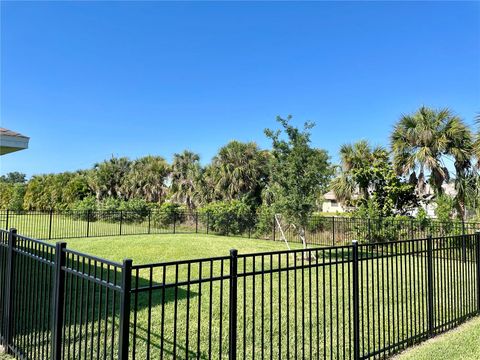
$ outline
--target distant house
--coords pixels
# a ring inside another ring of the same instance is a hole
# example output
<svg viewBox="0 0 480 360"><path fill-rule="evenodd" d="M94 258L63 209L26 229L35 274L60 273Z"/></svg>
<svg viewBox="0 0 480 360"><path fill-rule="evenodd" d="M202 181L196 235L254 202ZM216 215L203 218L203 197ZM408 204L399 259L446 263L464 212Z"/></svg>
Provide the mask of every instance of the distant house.
<svg viewBox="0 0 480 360"><path fill-rule="evenodd" d="M25 136L21 134L4 128L0 128L0 155L3 155L28 148L29 137Z"/></svg>
<svg viewBox="0 0 480 360"><path fill-rule="evenodd" d="M337 199L334 192L332 190L323 195L324 201L322 205L322 212L331 213L342 213L346 211L344 208Z"/></svg>
<svg viewBox="0 0 480 360"><path fill-rule="evenodd" d="M324 200L322 206L322 212L331 213L342 213L353 210L354 208L343 205L338 201L333 191L330 191L323 195ZM422 195L417 193L420 199L420 207L424 209L428 217L434 218L436 217L435 212L436 207L434 191L428 183ZM447 183L442 185L442 187L444 194L451 197L455 197L457 193L454 183ZM418 208L408 213L413 216L416 216L418 212ZM359 194L357 192L354 196L354 198L358 198Z"/></svg>

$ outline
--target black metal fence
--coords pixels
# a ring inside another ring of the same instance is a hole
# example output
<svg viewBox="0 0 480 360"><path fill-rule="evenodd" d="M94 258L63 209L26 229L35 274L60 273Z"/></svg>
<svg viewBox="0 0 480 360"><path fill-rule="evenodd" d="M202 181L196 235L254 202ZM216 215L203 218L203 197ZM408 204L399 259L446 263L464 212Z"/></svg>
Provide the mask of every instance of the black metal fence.
<svg viewBox="0 0 480 360"><path fill-rule="evenodd" d="M20 235L13 231L0 230L0 342L9 353L20 359L128 359L128 316L130 295L128 284L131 278L131 262L127 261L121 264L74 251L66 248L66 243L58 243L54 245Z"/></svg>
<svg viewBox="0 0 480 360"><path fill-rule="evenodd" d="M283 241L282 234L289 242L301 242L298 229L280 216L277 222L273 216L255 216L239 217L232 215L157 209L141 211L33 211L14 211L6 210L0 211L0 227L3 223L4 228L16 227L22 234L35 238L47 240L86 237L132 235L174 233L205 234L238 236L279 241ZM429 235L436 237L468 234L480 230L480 223L456 221L442 222L432 219L419 220L412 218L383 218L369 219L349 217L328 217L313 215L309 218L305 231L306 242L311 245L333 246L350 244L353 239L363 242L381 242L425 238Z"/></svg>
<svg viewBox="0 0 480 360"><path fill-rule="evenodd" d="M35 359L213 359L295 358L362 359L383 357L444 331L480 312L480 233L369 244L354 243L346 246L246 254L239 254L234 250L227 256L139 265L126 260L121 264L70 250L65 243L51 244L17 235L15 230L0 232L0 341L16 358Z"/></svg>

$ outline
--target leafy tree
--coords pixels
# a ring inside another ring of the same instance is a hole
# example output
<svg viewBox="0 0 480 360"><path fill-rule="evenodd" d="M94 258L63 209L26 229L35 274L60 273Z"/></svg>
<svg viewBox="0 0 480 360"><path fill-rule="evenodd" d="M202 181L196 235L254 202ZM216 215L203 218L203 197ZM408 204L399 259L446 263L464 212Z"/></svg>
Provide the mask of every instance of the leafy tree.
<svg viewBox="0 0 480 360"><path fill-rule="evenodd" d="M171 177L171 188L172 200L177 203L185 205L189 211L191 211L198 206L200 198L199 184L202 174L199 155L190 151L185 150L183 153L178 154L174 154L173 159Z"/></svg>
<svg viewBox="0 0 480 360"><path fill-rule="evenodd" d="M379 156L373 160L372 164L364 164L364 167L353 170L351 170L352 176L355 182L361 184L368 184L367 191L368 196L361 197L354 202L359 208L359 214L365 213L370 217L387 217L395 215L405 215L418 206L418 200L416 196L414 186L406 182L397 175L387 157ZM366 208L364 212L362 208Z"/></svg>
<svg viewBox="0 0 480 360"><path fill-rule="evenodd" d="M13 183L0 181L0 209L19 210L23 210L23 203L26 189L26 185L21 183Z"/></svg>
<svg viewBox="0 0 480 360"><path fill-rule="evenodd" d="M22 184L26 183L26 176L24 173L16 172L10 172L6 174L1 176L0 177L0 182L10 183L13 184L18 184L16 183Z"/></svg>
<svg viewBox="0 0 480 360"><path fill-rule="evenodd" d="M310 122L305 122L303 130L298 129L290 124L291 116L286 119L276 117L283 130L265 130L266 136L272 140L272 151L271 172L272 190L274 194L274 206L277 212L284 214L290 222L298 228L304 247L306 247L305 234L305 229L308 223L308 219L314 210L319 193L325 191L332 174L332 170L326 150L311 148L310 129L315 125Z"/></svg>
<svg viewBox="0 0 480 360"><path fill-rule="evenodd" d="M125 199L141 198L148 202L155 202L159 203L163 202L167 193L166 181L171 169L165 159L159 156L146 156L133 161L130 166L127 173L124 175L121 193Z"/></svg>
<svg viewBox="0 0 480 360"><path fill-rule="evenodd" d="M74 180L78 175L78 174L67 172L66 173L39 175L33 176L28 183L26 188L23 207L28 210L37 209L35 210L66 209L74 201L87 195L87 191L83 192L83 190L78 194L73 193L75 188Z"/></svg>

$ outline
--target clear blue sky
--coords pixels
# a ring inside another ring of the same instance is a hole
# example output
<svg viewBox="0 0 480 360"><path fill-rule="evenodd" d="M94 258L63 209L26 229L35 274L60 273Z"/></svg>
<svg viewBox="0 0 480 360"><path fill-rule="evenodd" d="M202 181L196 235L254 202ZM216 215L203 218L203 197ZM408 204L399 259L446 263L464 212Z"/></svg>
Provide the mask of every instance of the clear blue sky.
<svg viewBox="0 0 480 360"><path fill-rule="evenodd" d="M187 148L199 152L204 163L208 162L220 146L233 139L256 142L263 147L270 146L263 134L263 128L276 126L275 116L292 114L298 124L310 119L317 123L312 139L315 146L327 149L335 160L340 144L366 138L377 144L386 144L393 124L401 114L414 111L422 104L434 107L448 106L471 124L480 107L480 2L460 3L431 2L385 3L122 3L23 3L1 2L1 126L30 135L30 149L1 157L1 173L17 170L29 175L85 168L112 155L135 157L156 153L170 159L172 154Z"/></svg>

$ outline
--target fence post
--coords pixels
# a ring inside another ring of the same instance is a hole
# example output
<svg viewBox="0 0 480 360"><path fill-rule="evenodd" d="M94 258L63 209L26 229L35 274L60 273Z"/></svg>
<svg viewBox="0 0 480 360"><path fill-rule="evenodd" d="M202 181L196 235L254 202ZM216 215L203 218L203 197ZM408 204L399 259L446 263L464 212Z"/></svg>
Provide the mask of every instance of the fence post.
<svg viewBox="0 0 480 360"><path fill-rule="evenodd" d="M148 215L148 234L152 233L151 232L151 214L152 210L150 208Z"/></svg>
<svg viewBox="0 0 480 360"><path fill-rule="evenodd" d="M64 316L65 294L65 272L63 268L66 264L66 258L65 249L67 245L65 242L59 242L56 244L55 255L55 271L53 307L52 322L52 342L51 346L52 356L52 360L60 360L62 355L62 340Z"/></svg>
<svg viewBox="0 0 480 360"><path fill-rule="evenodd" d="M177 233L176 232L176 213L174 209L173 216L173 234Z"/></svg>
<svg viewBox="0 0 480 360"><path fill-rule="evenodd" d="M5 301L5 314L4 312L5 320L5 349L7 353L12 354L9 345L12 344L13 336L14 315L13 311L14 305L14 292L15 286L14 282L15 278L14 274L15 254L14 249L15 247L17 230L13 228L9 230L8 239L8 252L7 259L6 278Z"/></svg>
<svg viewBox="0 0 480 360"><path fill-rule="evenodd" d="M273 221L273 241L276 241L276 219L274 214Z"/></svg>
<svg viewBox="0 0 480 360"><path fill-rule="evenodd" d="M413 218L411 219L410 220L410 239L414 239L414 228L413 224L414 226L413 222L414 222Z"/></svg>
<svg viewBox="0 0 480 360"><path fill-rule="evenodd" d="M209 218L210 216L208 211L207 213L207 220L206 233L208 236L209 232Z"/></svg>
<svg viewBox="0 0 480 360"><path fill-rule="evenodd" d="M352 275L353 285L352 283L353 299L353 331L354 353L354 360L360 360L360 327L359 304L360 304L359 297L359 266L358 245L358 241L353 239L352 246L353 244L352 254L353 266Z"/></svg>
<svg viewBox="0 0 480 360"><path fill-rule="evenodd" d="M87 210L87 230L86 235L87 239L89 237L90 229L90 222L91 210L89 210L91 209Z"/></svg>
<svg viewBox="0 0 480 360"><path fill-rule="evenodd" d="M433 285L434 287L433 280L433 244L432 235L429 235L427 239L427 278L428 284L427 282L428 290L428 326L429 336L433 336L434 328L434 292Z"/></svg>
<svg viewBox="0 0 480 360"><path fill-rule="evenodd" d="M9 221L9 211L7 208L6 213L6 220L5 229L8 229Z"/></svg>
<svg viewBox="0 0 480 360"><path fill-rule="evenodd" d="M122 276L122 284L121 282L122 292L120 302L120 312L119 335L119 347L118 360L128 360L129 337L130 315L131 282L132 274L132 265L133 261L130 259L126 259L123 261Z"/></svg>
<svg viewBox="0 0 480 360"><path fill-rule="evenodd" d="M53 209L50 209L49 220L49 232L48 239L51 240L52 236L52 225L53 213Z"/></svg>
<svg viewBox="0 0 480 360"><path fill-rule="evenodd" d="M195 214L195 233L198 233L198 211L196 211Z"/></svg>
<svg viewBox="0 0 480 360"><path fill-rule="evenodd" d="M480 313L480 231L476 231L476 267L477 283L476 281L477 287L477 312Z"/></svg>
<svg viewBox="0 0 480 360"><path fill-rule="evenodd" d="M122 235L122 231L123 219L123 212L121 209L120 214L120 218L119 231L119 235Z"/></svg>
<svg viewBox="0 0 480 360"><path fill-rule="evenodd" d="M229 305L229 360L236 360L237 340L237 281L238 259L238 252L235 248L230 251L230 282Z"/></svg>
<svg viewBox="0 0 480 360"><path fill-rule="evenodd" d="M371 220L372 219L368 218L368 241L370 242L372 241L371 230Z"/></svg>
<svg viewBox="0 0 480 360"><path fill-rule="evenodd" d="M336 217L332 216L332 246L335 246L335 218Z"/></svg>

